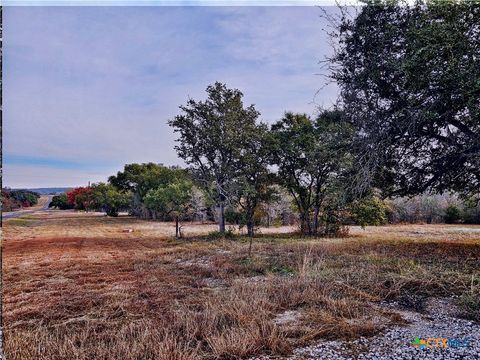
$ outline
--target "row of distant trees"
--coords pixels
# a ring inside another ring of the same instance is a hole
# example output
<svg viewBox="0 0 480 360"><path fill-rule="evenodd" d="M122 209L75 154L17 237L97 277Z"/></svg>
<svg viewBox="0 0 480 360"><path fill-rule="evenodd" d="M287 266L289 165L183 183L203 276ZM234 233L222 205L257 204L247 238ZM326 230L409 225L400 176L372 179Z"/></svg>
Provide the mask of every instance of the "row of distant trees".
<svg viewBox="0 0 480 360"><path fill-rule="evenodd" d="M255 227L261 225L267 226L300 224L300 229L306 233L302 223L302 218L297 202L287 189L279 185L272 175L272 182L264 183L268 196L261 199L252 210L251 218L245 207L241 205L243 192L238 191L238 184L235 184L237 192L234 199L230 194L226 197L223 215L219 206L209 189L205 189L195 176L194 171L151 163L144 164L127 164L124 170L109 178L109 183L100 183L85 187L75 188L64 194L54 196L50 206L62 209L74 209L88 211L102 211L111 216L117 216L122 210L141 218L176 222L177 236L181 236L181 221L212 221L247 227L249 235L253 236ZM335 220L338 224L337 232L344 222L352 223L356 222L364 226L371 224L378 225L386 221L386 208L380 200L372 197L359 202L352 202L348 208L341 208L342 215L337 214ZM318 213L319 222L324 223L323 213ZM327 217L325 221L334 221ZM329 228L332 231L333 222Z"/></svg>
<svg viewBox="0 0 480 360"><path fill-rule="evenodd" d="M61 209L75 209L89 211L102 211L111 216L117 216L121 210L142 218L176 222L177 236L181 235L181 221L219 221L218 206L215 202L196 180L192 171L175 167L167 167L157 164L147 164L130 164L109 179L109 183L94 184L89 187L80 187L54 197L51 206ZM339 225L338 232L344 224L379 225L385 223L456 223L460 222L471 223L480 223L480 207L475 201L465 201L457 196L445 194L441 195L425 194L419 196L381 199L377 196L371 196L352 202L335 215ZM273 182L269 185L272 196L258 204L254 211L253 226L275 226L300 224L300 218L298 208L294 198L286 188ZM228 201L225 210L225 222L232 225L246 226L246 215L243 208L234 201Z"/></svg>
<svg viewBox="0 0 480 360"><path fill-rule="evenodd" d="M1 189L1 195L2 211L12 211L17 210L23 207L28 207L36 205L40 196L38 193L27 190L13 190L6 188Z"/></svg>
<svg viewBox="0 0 480 360"><path fill-rule="evenodd" d="M409 197L403 197L385 200L385 204L387 209L387 216L388 222L393 223L457 223L480 224L480 204L473 199L466 199L450 194L424 194L419 196Z"/></svg>
<svg viewBox="0 0 480 360"><path fill-rule="evenodd" d="M80 187L74 188L66 193L54 196L51 201L50 206L61 210L72 209L90 211L96 210L105 212L108 216L118 216L119 211L128 211L131 206L131 194L125 192L121 192L110 184L98 183L88 187Z"/></svg>

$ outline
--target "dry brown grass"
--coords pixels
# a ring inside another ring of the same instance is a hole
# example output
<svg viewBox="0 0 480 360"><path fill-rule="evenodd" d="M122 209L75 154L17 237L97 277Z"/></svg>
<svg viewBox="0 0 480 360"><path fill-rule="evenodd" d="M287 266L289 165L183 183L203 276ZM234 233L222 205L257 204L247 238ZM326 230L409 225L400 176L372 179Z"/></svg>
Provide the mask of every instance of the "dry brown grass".
<svg viewBox="0 0 480 360"><path fill-rule="evenodd" d="M215 225L187 224L184 230L189 239L174 241L172 224L149 222L123 217L112 219L93 214L79 214L71 212L49 212L28 218L28 227L9 219L4 226L3 261L3 284L5 352L8 359L220 359L245 358L259 354L288 354L292 348L319 338L350 338L373 335L386 326L403 321L400 316L377 305L380 300L393 299L420 310L424 299L430 296L475 295L480 288L480 227L446 226L393 226L352 231L353 236L345 239L301 239L289 234L292 228L262 229L262 234L255 242L251 259L246 256L248 241L244 239L209 241L202 236L215 229ZM290 310L296 314L292 321L278 322L277 318ZM278 229L281 235L269 235ZM122 231L132 228L132 234Z"/></svg>

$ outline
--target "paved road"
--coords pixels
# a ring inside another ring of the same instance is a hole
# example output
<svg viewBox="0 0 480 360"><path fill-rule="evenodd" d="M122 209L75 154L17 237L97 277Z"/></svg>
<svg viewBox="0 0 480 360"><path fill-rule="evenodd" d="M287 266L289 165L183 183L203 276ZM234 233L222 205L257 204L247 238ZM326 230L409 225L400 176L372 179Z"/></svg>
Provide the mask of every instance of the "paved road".
<svg viewBox="0 0 480 360"><path fill-rule="evenodd" d="M25 215L35 213L35 212L48 210L48 207L51 201L52 201L53 195L48 195L48 200L42 208L38 208L31 210L22 210L11 212L6 213L2 213L2 220L19 217Z"/></svg>

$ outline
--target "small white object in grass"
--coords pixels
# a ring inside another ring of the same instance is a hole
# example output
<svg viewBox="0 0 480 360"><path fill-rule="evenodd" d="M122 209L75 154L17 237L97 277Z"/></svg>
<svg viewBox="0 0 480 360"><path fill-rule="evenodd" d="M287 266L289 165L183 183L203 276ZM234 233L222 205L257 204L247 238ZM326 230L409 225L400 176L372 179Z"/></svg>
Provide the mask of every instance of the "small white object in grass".
<svg viewBox="0 0 480 360"><path fill-rule="evenodd" d="M134 232L134 230L130 228L128 229L123 229L123 232L126 233L130 233Z"/></svg>
<svg viewBox="0 0 480 360"><path fill-rule="evenodd" d="M289 310L277 315L275 319L273 320L275 324L284 324L297 321L300 315L300 312L295 310Z"/></svg>

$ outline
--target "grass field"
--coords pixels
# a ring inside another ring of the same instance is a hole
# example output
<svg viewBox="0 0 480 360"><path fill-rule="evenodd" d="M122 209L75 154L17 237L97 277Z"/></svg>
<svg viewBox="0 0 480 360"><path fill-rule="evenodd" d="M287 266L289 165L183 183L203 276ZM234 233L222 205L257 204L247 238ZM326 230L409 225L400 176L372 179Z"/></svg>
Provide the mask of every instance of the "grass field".
<svg viewBox="0 0 480 360"><path fill-rule="evenodd" d="M169 223L147 222L126 217L108 218L94 214L52 211L6 221L3 230L3 302L4 348L7 359L220 359L243 358L262 354L287 355L295 348L319 339L350 339L360 336L372 336L386 327L405 322L394 310L380 306L380 301L393 300L419 312L427 298L456 296L461 316L480 321L480 226L447 225L403 225L361 229L352 227L349 237L341 239L301 238L291 233L293 228L262 228L253 246L252 257L247 257L248 241L241 235L225 240L207 236L216 229L215 225L184 224L185 240L173 239L174 227Z"/></svg>

